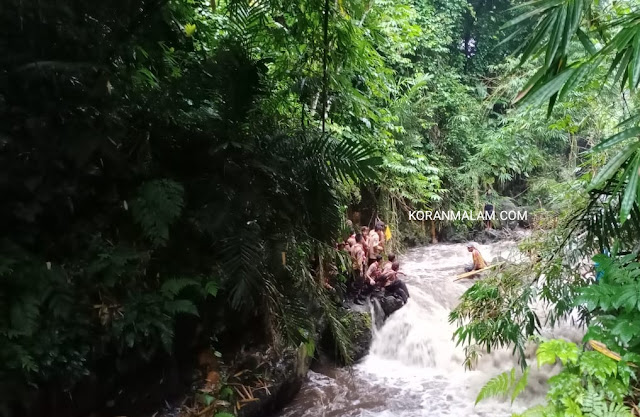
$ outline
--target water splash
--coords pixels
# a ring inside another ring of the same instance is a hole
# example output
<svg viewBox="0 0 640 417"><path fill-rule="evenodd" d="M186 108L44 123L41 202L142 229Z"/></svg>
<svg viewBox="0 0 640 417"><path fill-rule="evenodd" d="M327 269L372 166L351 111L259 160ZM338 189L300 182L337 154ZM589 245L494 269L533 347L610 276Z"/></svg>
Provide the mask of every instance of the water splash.
<svg viewBox="0 0 640 417"><path fill-rule="evenodd" d="M406 281L411 297L406 305L389 317L382 327L376 330L369 355L350 371L343 369L334 370L326 375L311 372L309 379L294 402L279 415L285 417L415 417L427 416L505 417L543 401L546 381L558 369L531 369L529 388L512 407L508 402L489 401L473 406L479 389L492 377L517 365L510 350L499 350L481 357L475 370L466 372L463 367L464 351L451 339L455 327L448 323L449 312L456 305L461 294L472 284L473 280L453 281L454 277L472 260L464 244L441 244L414 249L401 258L401 270L407 274ZM484 257L489 260L499 257L515 260L521 259L513 242L502 242L478 247ZM580 339L581 332L568 326L561 326L553 331L555 337L562 336L575 341ZM528 353L531 358L534 352L533 346Z"/></svg>

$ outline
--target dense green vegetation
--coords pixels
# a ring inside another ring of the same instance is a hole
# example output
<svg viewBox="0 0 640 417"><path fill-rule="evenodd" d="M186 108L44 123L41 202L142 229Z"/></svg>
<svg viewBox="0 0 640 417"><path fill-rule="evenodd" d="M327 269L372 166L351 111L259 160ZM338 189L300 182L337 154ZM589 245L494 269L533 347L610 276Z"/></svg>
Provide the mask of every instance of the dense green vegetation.
<svg viewBox="0 0 640 417"><path fill-rule="evenodd" d="M553 117L559 106L583 111L589 108L571 98L573 94L612 92L611 101L623 104L597 110L612 118L616 126L598 124L595 146L586 154L580 170L564 185L555 187L555 198L544 215L557 215L557 226L537 233L520 246L531 255L531 264L509 268L491 279L474 285L464 296L462 302L449 318L461 325L456 334L458 341L467 344L468 364L472 363L479 351L512 345L522 361L524 376L518 380L513 373L505 373L490 381L477 398L510 393L514 399L523 389L528 371L523 348L540 330L541 325L554 325L562 319L577 320L587 327L584 341L596 350L579 349L575 344L560 340L542 341L537 350L538 365L562 363L563 371L550 379L546 404L528 410L522 415L561 416L624 416L637 415L638 327L637 279L638 275L638 178L636 89L639 81L638 70L637 5L633 2L549 1L543 0L524 5L519 16L506 26L518 24L530 33L521 48L520 62L534 64L536 70L515 99L521 107L546 105L547 114ZM541 312L547 317L543 324L540 320ZM542 302L542 308L535 306L534 300Z"/></svg>
<svg viewBox="0 0 640 417"><path fill-rule="evenodd" d="M202 348L213 349L227 361L242 348L281 350L304 343L312 347L319 323L328 323L343 359L349 363L349 329L338 319L335 295L324 287L327 280L343 294L350 264L334 245L345 237L347 213L360 212L362 225L378 216L391 223L396 251L406 239L428 241L427 226L407 221L408 209L479 210L487 199L500 207L528 206L536 233L521 247L531 255L532 265L518 265L472 286L450 318L461 326L455 335L467 348L469 367L478 354L499 346L511 346L518 355L542 325L532 302L539 297L549 305L551 325L577 307L592 337L633 363L638 356L637 239L640 226L636 92L640 76L640 40L634 3L594 3L584 0L542 0L528 3L506 0L305 0L298 2L271 0L119 0L107 3L60 1L11 0L0 14L0 22L10 36L2 40L0 83L0 148L3 232L0 241L0 386L0 415L18 415L31 407L53 407L53 402L34 401L37 390L70 395L89 380L108 381L96 403L104 402L148 362L191 361ZM623 363L595 362L592 353L553 344L566 369L551 387L547 415L595 415L594 406L619 410L633 392L633 372ZM595 286L582 272L596 249L631 252L627 258L599 257L604 276ZM467 236L482 225L463 221L433 225L438 237ZM570 403L560 383L581 383ZM507 375L500 382L505 390L523 380ZM543 348L541 364L556 362Z"/></svg>

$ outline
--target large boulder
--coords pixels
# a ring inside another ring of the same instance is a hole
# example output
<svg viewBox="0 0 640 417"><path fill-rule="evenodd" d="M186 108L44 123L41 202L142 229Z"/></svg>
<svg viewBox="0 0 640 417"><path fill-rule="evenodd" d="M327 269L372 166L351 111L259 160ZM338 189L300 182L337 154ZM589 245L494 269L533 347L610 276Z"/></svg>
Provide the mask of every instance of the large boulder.
<svg viewBox="0 0 640 417"><path fill-rule="evenodd" d="M498 227L503 228L507 228L513 230L518 226L518 219L511 220L507 219L502 221L500 218L501 213L510 213L508 212L516 213L518 212L518 208L516 204L509 198L503 198L497 206L496 215L496 222Z"/></svg>
<svg viewBox="0 0 640 417"><path fill-rule="evenodd" d="M474 240L482 244L485 244L493 242L504 239L505 235L503 231L494 229L487 229L479 231L475 236Z"/></svg>
<svg viewBox="0 0 640 417"><path fill-rule="evenodd" d="M368 353L373 337L373 327L371 315L367 306L352 305L348 308L343 308L338 310L338 318L352 337L352 343L349 349L349 355L352 361L356 362L364 357ZM333 361L342 365L346 364L343 357L339 354L338 345L329 325L322 334L320 345L320 349Z"/></svg>
<svg viewBox="0 0 640 417"><path fill-rule="evenodd" d="M350 303L338 310L338 318L352 337L352 343L349 349L349 355L353 362L357 362L368 354L373 338L374 327L379 328L390 315L401 308L404 304L400 298L381 292L371 295L371 304L361 305ZM317 358L318 366L323 367L330 363L341 365L345 365L345 361L338 352L337 344L329 326L325 326L321 336ZM371 321L374 316L375 324ZM373 317L371 313L373 308Z"/></svg>
<svg viewBox="0 0 640 417"><path fill-rule="evenodd" d="M403 300L399 298L391 295L384 295L378 298L382 310L384 314L384 319L385 319L398 310L404 305Z"/></svg>
<svg viewBox="0 0 640 417"><path fill-rule="evenodd" d="M275 355L264 371L264 381L266 384L266 389L261 389L253 391L253 395L256 400L245 403L238 413L238 417L260 417L272 414L285 406L293 399L300 389L302 384L306 377L310 364L310 358L305 345L301 345L298 349L287 349L279 355Z"/></svg>

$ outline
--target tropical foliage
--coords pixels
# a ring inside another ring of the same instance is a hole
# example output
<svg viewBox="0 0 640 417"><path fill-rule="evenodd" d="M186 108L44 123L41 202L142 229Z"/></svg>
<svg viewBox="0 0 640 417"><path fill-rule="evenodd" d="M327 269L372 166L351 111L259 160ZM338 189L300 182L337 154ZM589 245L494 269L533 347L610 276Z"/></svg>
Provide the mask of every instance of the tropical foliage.
<svg viewBox="0 0 640 417"><path fill-rule="evenodd" d="M426 241L426 225L407 222L407 211L414 209L479 209L486 199L538 208L541 233L522 246L540 261L475 285L463 298L451 319L462 324L456 335L472 356L499 346L512 346L521 354L529 336L542 326L530 302L539 295L554 306L552 322L579 305L594 334L612 348L633 349L636 328L620 324L633 314L634 265L604 263L615 289L603 286L603 294L580 291L586 282L575 268L586 253L609 246L618 237L622 251L635 251L640 212L636 204L638 161L634 89L638 83L635 11L616 3L612 7L580 0L545 0L521 4L510 0L120 0L109 3L11 0L0 15L0 24L11 35L0 44L0 181L4 230L0 239L0 414L27 410L38 390L50 390L80 408L73 393L87 381L106 381L104 399L109 400L144 363L190 362L200 348L214 348L230 361L236 351L271 348L280 351L303 344L310 353L325 324L335 336L336 348L349 361L350 328L338 316L338 299L345 291L350 263L334 244L347 234L347 213L357 212L363 225L380 216L394 227L394 251L400 248L404 236ZM481 224L431 224L431 237L473 231ZM513 375L498 382L510 388L515 383Z"/></svg>
<svg viewBox="0 0 640 417"><path fill-rule="evenodd" d="M615 121L615 126L601 125L594 133L594 146L584 155L578 179L570 179L565 186L554 186L556 191L562 190L562 199L572 195L570 206L558 198L554 210L560 217L553 230L542 231L520 247L532 257L532 272L523 273L515 294L534 293L529 299L510 298L519 305L514 311L524 310L536 316L531 299L546 301L548 326L568 317L576 318L588 327L584 339L594 350L582 350L567 342L556 340L543 343L538 350L538 362L553 363L559 358L563 366L561 374L549 379L548 405L527 411L525 415L631 415L631 408L637 412L636 368L639 354L634 325L638 311L635 297L638 251L638 181L636 88L638 84L636 24L638 5L634 2L549 1L543 0L523 4L518 9L520 14L505 26L515 28L514 37L526 33L526 40L518 51L522 67L533 64L537 69L514 99L522 109L534 109L546 103L548 117L553 118L559 108L575 106L571 94L595 90L617 92L610 102L622 104L617 110L607 112ZM510 334L495 331L482 334L475 329L483 317L473 312L476 299L472 290L465 295L468 299L451 316L462 325L457 336L467 336L467 342L480 341L483 347L509 345L521 346L537 329L502 308L510 301L499 302L498 319L512 325ZM505 392L511 385L491 383ZM518 274L516 269L503 274ZM593 272L592 259L596 266Z"/></svg>

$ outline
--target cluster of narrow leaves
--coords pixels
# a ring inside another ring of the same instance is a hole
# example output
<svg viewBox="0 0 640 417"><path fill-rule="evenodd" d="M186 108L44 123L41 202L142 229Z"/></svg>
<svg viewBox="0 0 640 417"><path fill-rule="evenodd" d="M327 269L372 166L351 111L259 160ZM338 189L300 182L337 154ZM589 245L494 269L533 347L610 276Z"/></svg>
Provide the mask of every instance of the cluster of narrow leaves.
<svg viewBox="0 0 640 417"><path fill-rule="evenodd" d="M549 387L546 404L531 408L520 414L514 414L514 417L538 416L547 417L555 416L586 417L628 417L632 415L630 409L622 403L630 391L630 384L633 373L627 363L616 361L596 351L587 351L581 352L575 343L555 339L542 342L537 351L538 366L554 365L559 361L563 367L561 372L548 380ZM480 391L476 403L490 397L510 395L512 403L517 396L525 390L527 382L528 368L520 379L515 379L515 370L501 374L489 381Z"/></svg>
<svg viewBox="0 0 640 417"><path fill-rule="evenodd" d="M533 301L537 294L537 290L529 284L532 277L530 267L525 265L501 271L498 275L479 281L463 294L460 304L450 313L449 318L450 323L456 323L459 327L454 333L454 338L459 345L470 345L474 342L479 348L488 352L498 348L513 347L513 352L518 354L519 362L526 367L525 356L525 345L529 336L537 333L540 327L539 319L531 307ZM467 367L471 366L473 358L467 357ZM476 351L472 349L467 353L472 353Z"/></svg>
<svg viewBox="0 0 640 417"><path fill-rule="evenodd" d="M640 80L640 14L631 8L613 8L613 16L597 2L589 0L542 0L525 3L522 7L531 7L507 25L523 24L513 35L529 30L530 26L521 23L530 21L533 29L521 50L521 61L533 60L537 55L544 55L544 63L526 85L516 99L522 105L540 105L548 101L548 114L552 111L557 100L564 100L569 93L587 80L595 79L604 86L608 84L619 84L623 94L626 87L634 95ZM611 202L620 199L619 223L624 223L638 198L638 175L640 160L637 122L640 116L635 109L630 109L631 116L619 125L620 132L602 141L593 151L598 152L613 150L614 154L606 165L594 178L591 187L596 190L609 182L614 182L614 191L610 197ZM571 53L570 44L575 39L583 46L583 53ZM608 65L606 73L598 70Z"/></svg>

